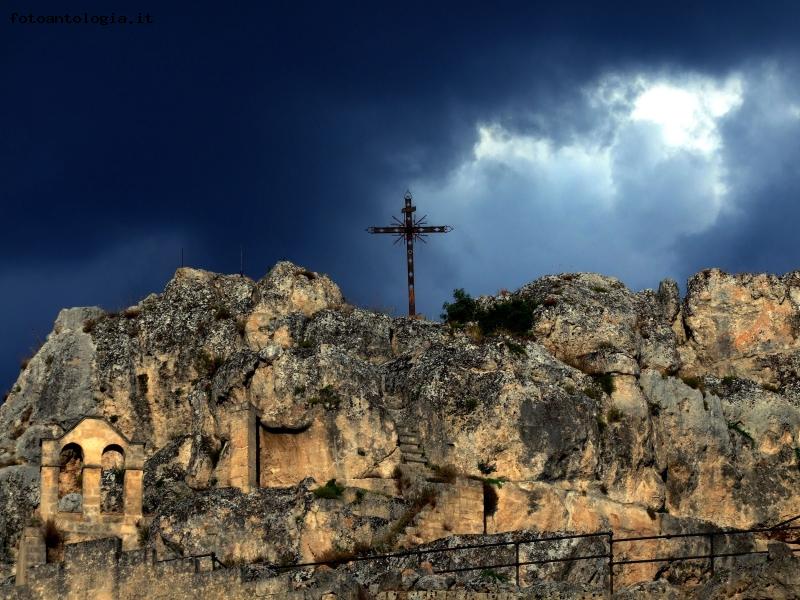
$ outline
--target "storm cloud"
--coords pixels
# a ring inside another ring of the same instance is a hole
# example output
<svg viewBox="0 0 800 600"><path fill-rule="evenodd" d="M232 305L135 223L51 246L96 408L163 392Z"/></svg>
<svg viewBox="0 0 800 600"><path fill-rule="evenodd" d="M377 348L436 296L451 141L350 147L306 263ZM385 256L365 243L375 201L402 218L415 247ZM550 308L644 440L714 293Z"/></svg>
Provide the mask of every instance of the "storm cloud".
<svg viewBox="0 0 800 600"><path fill-rule="evenodd" d="M245 273L258 278L278 259L287 258L333 276L353 303L403 312L406 292L403 251L363 228L386 223L398 213L407 187L430 223L455 225L455 231L418 247L418 309L433 319L456 286L477 294L512 288L548 272L591 270L617 276L633 288L654 287L664 276L682 280L700 267L785 272L800 264L794 237L800 146L800 91L797 84L797 8L775 3L733 13L729 4L645 6L640 3L593 6L522 3L492 10L484 3L321 6L260 3L231 10L200 1L187 10L164 3L151 7L153 25L124 27L4 24L0 41L0 66L5 71L0 162L3 234L0 238L0 336L0 383L11 385L21 359L48 332L60 307L83 303L119 308L163 287L184 254L190 266L237 273L240 245L245 249ZM59 14L63 5L37 6L37 14Z"/></svg>

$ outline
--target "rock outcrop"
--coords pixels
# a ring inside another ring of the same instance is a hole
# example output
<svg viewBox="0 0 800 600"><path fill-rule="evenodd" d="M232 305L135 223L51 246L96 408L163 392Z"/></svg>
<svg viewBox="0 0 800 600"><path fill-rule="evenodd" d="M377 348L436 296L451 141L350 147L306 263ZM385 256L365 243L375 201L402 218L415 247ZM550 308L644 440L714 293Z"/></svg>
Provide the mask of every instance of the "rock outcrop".
<svg viewBox="0 0 800 600"><path fill-rule="evenodd" d="M371 547L387 550L402 541L423 542L483 526L486 534L514 531L613 531L633 535L672 533L707 525L738 528L772 524L800 513L800 272L778 277L705 271L691 278L683 301L674 281L664 281L657 291L632 292L616 279L586 273L545 276L512 293L478 300L487 307L520 298L536 307L528 334L475 336L472 330L422 320L394 318L347 305L336 285L325 276L282 261L260 281L180 268L164 290L115 315L93 307L62 310L45 344L29 362L0 409L0 577L11 572L19 536L38 506L39 439L63 434L83 415L102 416L129 439L145 443L143 542L167 557L212 552L228 561L288 563ZM431 475L489 486L487 510L462 531L421 499ZM231 428L236 410L251 404L258 422L258 489L249 494L230 488ZM631 569L630 581L655 577L659 567ZM339 494L313 493L331 479L343 488ZM425 468L406 478L402 469L415 461ZM435 528L415 520L438 514Z"/></svg>

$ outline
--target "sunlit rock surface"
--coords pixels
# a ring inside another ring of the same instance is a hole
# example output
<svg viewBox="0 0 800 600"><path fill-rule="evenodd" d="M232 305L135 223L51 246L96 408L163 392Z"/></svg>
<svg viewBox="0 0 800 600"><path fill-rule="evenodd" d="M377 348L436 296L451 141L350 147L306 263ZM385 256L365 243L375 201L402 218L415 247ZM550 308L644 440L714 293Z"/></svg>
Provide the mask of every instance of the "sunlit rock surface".
<svg viewBox="0 0 800 600"><path fill-rule="evenodd" d="M670 533L713 524L724 528L769 525L800 512L800 396L798 392L800 275L730 275L711 269L691 278L683 301L674 282L665 280L656 291L631 292L617 279L586 273L546 276L510 294L479 300L487 306L517 297L535 302L534 323L527 336L474 336L470 329L374 313L346 304L337 286L325 276L282 261L260 281L181 268L164 290L115 315L93 307L62 310L45 344L28 363L0 410L0 575L11 574L18 538L38 504L39 439L61 434L85 414L103 416L131 440L146 442L144 509L149 521L142 541L167 556L213 552L235 563L313 560L335 550L414 539L416 535L389 535L411 501L398 472L406 453L422 449L427 467L451 465L459 477L499 477L497 508L485 518L485 532L613 530L624 535ZM230 425L233 411L252 403L260 422L258 490L247 495L230 488ZM346 488L340 499L318 498L312 491L333 478ZM657 567L639 569L640 577L654 577ZM418 440L402 448L409 431ZM408 490L420 488L413 475Z"/></svg>

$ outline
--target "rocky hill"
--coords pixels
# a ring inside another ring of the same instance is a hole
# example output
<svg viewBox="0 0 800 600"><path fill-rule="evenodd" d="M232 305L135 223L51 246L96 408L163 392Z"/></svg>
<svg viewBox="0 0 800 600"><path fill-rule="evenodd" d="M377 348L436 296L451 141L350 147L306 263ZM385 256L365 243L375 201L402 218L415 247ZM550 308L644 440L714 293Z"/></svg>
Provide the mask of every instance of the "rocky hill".
<svg viewBox="0 0 800 600"><path fill-rule="evenodd" d="M39 499L40 438L62 435L84 415L102 416L129 439L145 443L143 544L167 557L213 552L226 563L290 563L327 557L336 552L372 552L427 542L457 533L614 531L617 536L674 533L708 525L743 528L770 525L800 513L800 271L781 277L704 271L692 277L682 300L676 282L665 280L656 291L631 292L617 279L586 273L546 276L509 293L477 300L485 313L517 301L530 309L530 328L511 333L501 320L488 329L477 323L442 323L387 316L348 305L331 279L283 261L259 281L185 268L178 270L164 290L117 314L93 308L63 309L44 345L26 364L0 410L0 579L12 574L21 530L34 519ZM231 419L235 411L251 404L258 423L257 488L247 493L231 487ZM439 488L461 502L457 511L437 511L429 494ZM667 576L669 569L629 569L628 582Z"/></svg>

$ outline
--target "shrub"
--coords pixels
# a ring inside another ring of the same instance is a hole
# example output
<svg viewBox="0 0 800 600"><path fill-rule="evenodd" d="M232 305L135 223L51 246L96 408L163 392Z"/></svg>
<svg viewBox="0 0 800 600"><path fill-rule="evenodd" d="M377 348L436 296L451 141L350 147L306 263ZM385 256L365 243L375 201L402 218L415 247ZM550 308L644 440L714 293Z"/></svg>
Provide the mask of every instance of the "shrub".
<svg viewBox="0 0 800 600"><path fill-rule="evenodd" d="M533 324L533 315L536 305L533 301L518 298L496 303L488 309L480 309L476 301L463 289L456 289L453 294L455 302L443 304L443 312L440 317L446 322L452 324L464 324L470 322L477 321L481 331L484 335L489 335L499 330L504 330L514 334L523 334L528 332Z"/></svg>
<svg viewBox="0 0 800 600"><path fill-rule="evenodd" d="M204 350L199 353L197 358L195 367L198 374L212 379L224 362L224 358L221 356Z"/></svg>
<svg viewBox="0 0 800 600"><path fill-rule="evenodd" d="M478 309L477 304L463 288L454 289L453 296L455 301L453 303L443 302L443 312L440 316L445 322L462 324L476 320Z"/></svg>
<svg viewBox="0 0 800 600"><path fill-rule="evenodd" d="M522 345L506 340L505 343L511 353L518 356L527 356L527 353L525 349Z"/></svg>
<svg viewBox="0 0 800 600"><path fill-rule="evenodd" d="M730 386L731 384L735 383L736 379L736 377L731 375L727 375L722 378L721 383L726 386Z"/></svg>
<svg viewBox="0 0 800 600"><path fill-rule="evenodd" d="M42 526L42 533L46 548L51 549L60 549L63 545L64 539L63 535L56 525L54 520L52 518L46 520Z"/></svg>
<svg viewBox="0 0 800 600"><path fill-rule="evenodd" d="M594 400L600 400L602 397L602 390L595 386L587 386L582 390L583 394L590 398Z"/></svg>
<svg viewBox="0 0 800 600"><path fill-rule="evenodd" d="M481 479L484 483L495 486L502 489L503 484L507 482L507 480L505 477L501 477L495 478L486 477Z"/></svg>
<svg viewBox="0 0 800 600"><path fill-rule="evenodd" d="M606 413L607 423L613 423L620 422L624 415L622 411L615 407L610 407Z"/></svg>
<svg viewBox="0 0 800 600"><path fill-rule="evenodd" d="M317 396L311 398L308 402L310 406L318 405L322 405L325 409L330 410L337 409L341 403L341 399L335 392L331 385L327 385L320 389Z"/></svg>
<svg viewBox="0 0 800 600"><path fill-rule="evenodd" d="M230 310L226 306L222 305L218 305L215 309L214 315L214 319L218 321L226 319L231 318L232 314Z"/></svg>
<svg viewBox="0 0 800 600"><path fill-rule="evenodd" d="M704 392L705 388L704 383L702 378L694 376L686 376L681 378L684 383L688 386L694 389Z"/></svg>
<svg viewBox="0 0 800 600"><path fill-rule="evenodd" d="M313 348L313 344L310 340L306 339L304 339L299 342L298 347L304 349L308 349Z"/></svg>
<svg viewBox="0 0 800 600"><path fill-rule="evenodd" d="M246 320L243 316L236 319L235 324L236 329L240 336L244 337L246 332Z"/></svg>
<svg viewBox="0 0 800 600"><path fill-rule="evenodd" d="M594 379L599 385L603 392L610 396L613 392L615 388L614 385L614 381L612 375L608 373L603 374L598 376Z"/></svg>
<svg viewBox="0 0 800 600"><path fill-rule="evenodd" d="M489 463L481 461L477 465L480 472L485 475L489 475L496 471L496 463Z"/></svg>
<svg viewBox="0 0 800 600"><path fill-rule="evenodd" d="M354 503L358 504L362 502L365 496L365 491L362 489L357 489L355 493L355 498Z"/></svg>
<svg viewBox="0 0 800 600"><path fill-rule="evenodd" d="M473 397L468 397L464 402L464 406L467 412L473 412L477 407L479 403L477 399Z"/></svg>
<svg viewBox="0 0 800 600"><path fill-rule="evenodd" d="M336 484L336 479L331 479L324 485L312 490L313 494L318 498L329 499L336 499L340 498L345 488Z"/></svg>
<svg viewBox="0 0 800 600"><path fill-rule="evenodd" d="M754 444L754 440L752 436L745 430L741 426L741 420L733 422L728 422L728 429L735 431L741 435L752 444Z"/></svg>
<svg viewBox="0 0 800 600"><path fill-rule="evenodd" d="M140 547L144 547L148 545L151 535L150 529L144 521L140 519L136 524L138 541Z"/></svg>
<svg viewBox="0 0 800 600"><path fill-rule="evenodd" d="M484 337L484 333L479 325L471 324L464 328L464 331L473 343L479 344L483 341Z"/></svg>
<svg viewBox="0 0 800 600"><path fill-rule="evenodd" d="M484 580L491 581L498 583L506 583L510 581L510 577L509 576L495 571L491 569L484 569L480 571L480 579Z"/></svg>
<svg viewBox="0 0 800 600"><path fill-rule="evenodd" d="M528 332L533 325L533 315L536 305L532 301L515 298L509 301L497 303L485 311L481 311L477 318L482 331L486 334L490 334L500 329L516 334L523 334Z"/></svg>

